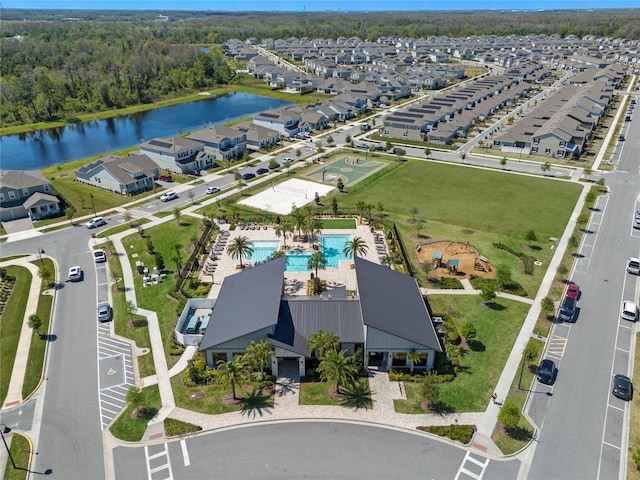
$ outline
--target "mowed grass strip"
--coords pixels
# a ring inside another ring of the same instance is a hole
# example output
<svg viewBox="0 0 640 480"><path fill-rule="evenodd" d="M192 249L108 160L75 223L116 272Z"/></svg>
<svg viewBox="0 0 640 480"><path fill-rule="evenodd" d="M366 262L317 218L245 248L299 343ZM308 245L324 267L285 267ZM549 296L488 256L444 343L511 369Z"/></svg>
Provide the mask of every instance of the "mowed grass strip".
<svg viewBox="0 0 640 480"><path fill-rule="evenodd" d="M43 322L38 334L34 331L32 335L28 360L22 392L23 398L26 398L33 393L38 386L42 377L46 350L49 339L48 335L53 301L53 294L43 294L44 291L49 290L49 286L42 282L40 294L36 313ZM51 271L55 271L55 267L54 262L47 258L43 258L43 265ZM32 262L36 267L40 267L40 261Z"/></svg>
<svg viewBox="0 0 640 480"><path fill-rule="evenodd" d="M32 275L27 268L17 266L7 266L6 271L7 275L17 277L11 294L8 299L0 322L0 404L4 403L7 394L16 355L21 330L29 294L30 284L32 279Z"/></svg>
<svg viewBox="0 0 640 480"><path fill-rule="evenodd" d="M468 347L460 357L462 369L453 382L441 384L440 404L448 411L461 412L473 412L484 411L501 373L530 306L519 302L499 298L494 302L501 306L493 309L483 306L479 296L474 295L429 295L429 302L435 315L446 312L451 316L459 331L465 321L472 320L477 332L476 340L481 345L480 349L473 350ZM396 400L396 410L401 413L424 413L420 406L419 384L406 383L407 400Z"/></svg>
<svg viewBox="0 0 640 480"><path fill-rule="evenodd" d="M561 235L581 191L581 185L548 179L431 162L408 161L385 174L375 182L367 183L366 188L353 187L351 194L338 197L340 206L353 210L357 202L363 201L368 204L376 205L382 202L385 214L411 216L413 207L417 209L415 216L422 219L457 225L467 228L510 234L523 234L532 229L542 238Z"/></svg>

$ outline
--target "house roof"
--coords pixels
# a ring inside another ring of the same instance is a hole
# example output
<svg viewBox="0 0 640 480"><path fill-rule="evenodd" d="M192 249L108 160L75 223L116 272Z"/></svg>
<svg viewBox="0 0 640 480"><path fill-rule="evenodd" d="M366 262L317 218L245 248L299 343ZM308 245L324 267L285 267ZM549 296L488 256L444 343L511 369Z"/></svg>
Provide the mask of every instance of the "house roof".
<svg viewBox="0 0 640 480"><path fill-rule="evenodd" d="M282 292L282 282L286 260L285 256L248 269L236 274L225 278L211 316L211 321L203 338L200 350L211 348L244 335L264 329L276 324L278 317Z"/></svg>
<svg viewBox="0 0 640 480"><path fill-rule="evenodd" d="M424 301L415 279L412 277L366 260L355 256L354 261L356 271L358 290L364 324L374 328L433 349L438 352L442 349Z"/></svg>
<svg viewBox="0 0 640 480"><path fill-rule="evenodd" d="M32 207L39 203L47 204L52 203L60 204L60 200L55 196L39 192L36 192L27 199L22 205L27 209Z"/></svg>
<svg viewBox="0 0 640 480"><path fill-rule="evenodd" d="M15 189L27 188L32 187L40 186L45 184L49 184L49 182L43 175L36 171L10 170L0 170L0 184L4 187Z"/></svg>
<svg viewBox="0 0 640 480"><path fill-rule="evenodd" d="M136 178L131 174L141 171L145 177L153 177L157 172L158 166L146 154L140 155L130 155L126 157L111 155L103 157L96 161L83 166L75 171L85 177L91 176L93 171L101 167L113 175L122 185L127 185L136 181Z"/></svg>

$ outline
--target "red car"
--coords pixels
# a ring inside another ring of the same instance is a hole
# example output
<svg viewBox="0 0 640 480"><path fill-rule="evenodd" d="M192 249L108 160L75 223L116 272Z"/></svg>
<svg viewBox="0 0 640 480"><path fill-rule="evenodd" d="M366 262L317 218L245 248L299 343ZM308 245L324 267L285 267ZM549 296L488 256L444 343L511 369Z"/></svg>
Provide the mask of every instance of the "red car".
<svg viewBox="0 0 640 480"><path fill-rule="evenodd" d="M567 287L566 293L566 297L573 298L577 298L579 294L580 291L579 286L575 283L570 283Z"/></svg>

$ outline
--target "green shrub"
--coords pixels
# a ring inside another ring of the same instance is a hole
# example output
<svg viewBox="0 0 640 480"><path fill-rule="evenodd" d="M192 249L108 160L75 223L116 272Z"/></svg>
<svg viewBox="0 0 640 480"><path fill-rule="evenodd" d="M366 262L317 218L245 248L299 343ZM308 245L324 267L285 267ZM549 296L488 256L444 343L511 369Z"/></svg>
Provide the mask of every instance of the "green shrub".
<svg viewBox="0 0 640 480"><path fill-rule="evenodd" d="M449 426L438 426L418 427L419 430L428 432L440 436L444 436L467 445L471 440L475 431L475 427L472 425L451 425Z"/></svg>
<svg viewBox="0 0 640 480"><path fill-rule="evenodd" d="M178 420L169 418L164 419L164 428L166 436L175 436L202 430L202 427Z"/></svg>
<svg viewBox="0 0 640 480"><path fill-rule="evenodd" d="M443 278L442 278L439 284L440 284L441 288L446 289L462 289L464 288L462 284L458 279L450 277L445 277Z"/></svg>

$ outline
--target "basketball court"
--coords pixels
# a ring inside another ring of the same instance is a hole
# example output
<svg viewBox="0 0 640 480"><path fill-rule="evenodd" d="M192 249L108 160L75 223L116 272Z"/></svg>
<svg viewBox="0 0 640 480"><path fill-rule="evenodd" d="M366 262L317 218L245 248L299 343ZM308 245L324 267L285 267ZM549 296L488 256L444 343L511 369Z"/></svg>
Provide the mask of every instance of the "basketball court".
<svg viewBox="0 0 640 480"><path fill-rule="evenodd" d="M306 177L319 182L333 185L337 185L338 179L342 178L343 185L348 186L352 185L385 167L385 163L377 161L367 158L367 155L361 156L353 155L355 156L346 156L333 161L329 163L322 164L316 169L307 174Z"/></svg>

